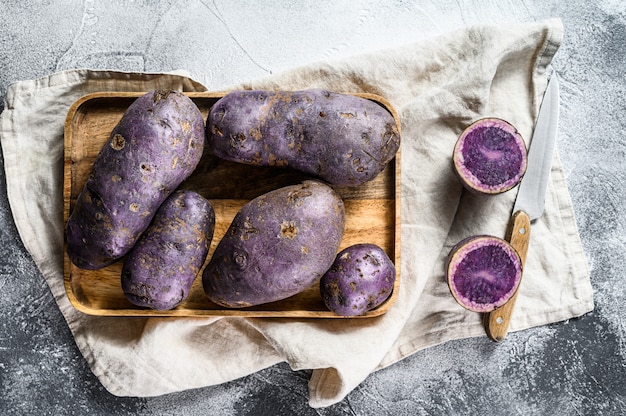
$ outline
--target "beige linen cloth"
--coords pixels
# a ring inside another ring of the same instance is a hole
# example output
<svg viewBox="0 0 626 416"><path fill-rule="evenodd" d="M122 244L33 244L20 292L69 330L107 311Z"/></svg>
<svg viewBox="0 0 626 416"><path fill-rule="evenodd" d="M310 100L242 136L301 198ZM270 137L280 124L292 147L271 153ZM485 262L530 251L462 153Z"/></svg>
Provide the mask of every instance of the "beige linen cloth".
<svg viewBox="0 0 626 416"><path fill-rule="evenodd" d="M145 91L162 87L190 91L205 90L202 85L180 74L144 74L81 70L67 71L36 80L18 82L9 86L0 125L9 201L21 238L45 278L87 362L104 387L117 396L151 396L226 382L286 360L294 370L314 369L309 385L311 407L323 407L339 402L370 374L429 346L464 337L485 336L480 315L461 308L451 296L444 278L444 260L453 244L468 236L478 234L504 235L517 190L493 197L479 197L464 193L451 168L451 151L460 132L475 119L487 116L501 117L513 123L528 141L547 81L546 70L562 41L563 29L560 19L516 25L469 27L408 45L329 62L316 63L233 87L244 88L294 89L317 87L340 91L376 93L387 98L399 112L402 124L401 285L398 300L385 316L368 319L154 318L97 317L84 315L71 307L63 287L63 219L62 215L63 125L69 106L82 95L97 91ZM544 215L533 227L526 269L510 330L519 330L579 316L593 310L592 290L562 166L555 155Z"/></svg>

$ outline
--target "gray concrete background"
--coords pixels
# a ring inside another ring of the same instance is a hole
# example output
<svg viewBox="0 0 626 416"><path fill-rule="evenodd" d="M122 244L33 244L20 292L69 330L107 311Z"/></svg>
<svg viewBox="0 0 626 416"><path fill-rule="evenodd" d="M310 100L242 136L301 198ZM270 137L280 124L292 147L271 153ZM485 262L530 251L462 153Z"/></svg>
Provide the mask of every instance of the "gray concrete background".
<svg viewBox="0 0 626 416"><path fill-rule="evenodd" d="M371 376L338 405L322 409L310 409L307 404L308 371L295 372L281 364L227 384L152 398L118 398L105 391L86 366L45 283L19 240L7 200L3 168L0 186L0 413L23 415L213 415L499 415L626 415L626 170L626 5L622 0L574 1L511 0L371 1L279 1L266 3L249 1L83 1L71 0L28 2L4 0L0 2L0 96L4 97L9 83L76 67L146 71L183 69L211 89L323 59L339 57L408 42L472 24L525 22L560 16L565 26L565 40L553 64L562 78L561 131L557 145L563 161L585 251L589 260L596 310L579 319L510 334L506 342L498 345L484 337L449 343L425 350Z"/></svg>

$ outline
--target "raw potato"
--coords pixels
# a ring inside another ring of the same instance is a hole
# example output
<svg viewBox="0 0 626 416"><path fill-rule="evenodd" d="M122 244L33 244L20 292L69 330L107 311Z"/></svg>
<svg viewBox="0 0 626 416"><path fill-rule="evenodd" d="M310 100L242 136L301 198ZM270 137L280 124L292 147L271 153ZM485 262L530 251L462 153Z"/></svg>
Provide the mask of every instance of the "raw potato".
<svg viewBox="0 0 626 416"><path fill-rule="evenodd" d="M504 304L513 296L519 285L522 274L522 262L516 250L506 241L497 237L481 235L466 238L454 246L451 251L447 262L446 273L448 285L453 296L460 305L469 310L476 312L491 312Z"/></svg>
<svg viewBox="0 0 626 416"><path fill-rule="evenodd" d="M395 266L384 250L375 244L364 243L350 246L340 252L329 270L325 273L320 282L320 292L325 305L330 310L342 316L354 316L361 315L381 305L392 293L396 277Z"/></svg>
<svg viewBox="0 0 626 416"><path fill-rule="evenodd" d="M305 181L301 184L283 187L260 196L247 203L236 215L226 233L218 245L203 273L203 287L209 299L219 305L232 308L248 307L280 300L294 295L314 285L331 265L336 255L343 236L345 225L345 211L342 199L328 186L318 181Z"/></svg>
<svg viewBox="0 0 626 416"><path fill-rule="evenodd" d="M466 128L457 141L453 154L453 165L456 172L465 188L472 192L491 195L498 194L509 190L518 184L525 173L527 165L527 152L524 140L514 126L504 120L496 118L485 118L476 121Z"/></svg>
<svg viewBox="0 0 626 416"><path fill-rule="evenodd" d="M129 107L103 147L97 157L85 185L74 206L66 227L67 251L71 261L78 267L85 269L99 269L113 263L125 255L133 246L142 232L147 228L159 206L195 169L203 153L205 134L203 116L195 104L185 94L175 91L153 91L135 100Z"/></svg>
<svg viewBox="0 0 626 416"><path fill-rule="evenodd" d="M352 95L315 89L299 91L279 91L247 90L231 92L219 100L212 108L207 119L207 144L217 157L236 162L262 166L288 167L324 180L334 185L353 186L362 184L375 178L395 155L400 145L400 135L395 119L386 108L370 100Z"/></svg>
<svg viewBox="0 0 626 416"><path fill-rule="evenodd" d="M153 221L126 257L122 270L121 283L126 298L135 305L160 310L171 310L188 297L191 286L206 259L215 228L215 213L210 202L194 191L175 191L161 206L155 215Z"/></svg>

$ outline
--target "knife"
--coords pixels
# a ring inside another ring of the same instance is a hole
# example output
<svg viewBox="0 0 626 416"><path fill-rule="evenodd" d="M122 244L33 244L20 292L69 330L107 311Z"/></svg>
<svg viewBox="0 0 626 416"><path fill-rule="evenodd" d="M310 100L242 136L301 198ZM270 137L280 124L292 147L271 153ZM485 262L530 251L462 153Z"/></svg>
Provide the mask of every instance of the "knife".
<svg viewBox="0 0 626 416"><path fill-rule="evenodd" d="M513 209L513 214L508 226L506 238L517 251L521 259L523 272L530 240L531 222L540 218L543 214L546 190L550 173L556 140L559 114L559 86L556 74L553 70L549 79L539 112L528 153L527 169L521 182ZM511 299L501 307L485 315L485 328L488 335L491 339L498 342L504 340L507 334L513 310L519 291L519 286Z"/></svg>

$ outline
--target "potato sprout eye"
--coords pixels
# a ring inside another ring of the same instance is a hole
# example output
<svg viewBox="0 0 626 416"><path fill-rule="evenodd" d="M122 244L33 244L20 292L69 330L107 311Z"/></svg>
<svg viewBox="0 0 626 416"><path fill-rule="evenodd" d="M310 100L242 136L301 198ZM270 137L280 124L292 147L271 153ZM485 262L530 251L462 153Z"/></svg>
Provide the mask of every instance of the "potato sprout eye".
<svg viewBox="0 0 626 416"><path fill-rule="evenodd" d="M120 134L115 134L112 139L111 142L111 146L113 149L118 151L123 149L125 146L125 142L126 144L125 138Z"/></svg>

